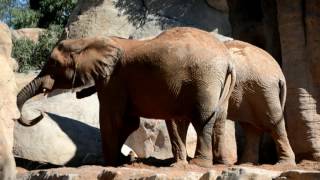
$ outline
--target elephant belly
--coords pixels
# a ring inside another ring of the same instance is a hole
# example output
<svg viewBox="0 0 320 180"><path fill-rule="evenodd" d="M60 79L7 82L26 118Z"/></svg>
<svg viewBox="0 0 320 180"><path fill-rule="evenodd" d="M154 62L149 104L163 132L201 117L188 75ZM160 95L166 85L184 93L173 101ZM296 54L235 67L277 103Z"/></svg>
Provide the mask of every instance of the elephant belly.
<svg viewBox="0 0 320 180"><path fill-rule="evenodd" d="M232 94L229 101L228 114L228 119L229 119L243 123L254 124L256 124L255 119L255 112L254 108L256 108L249 99L253 98L252 95L244 93L240 90L239 89L235 89L235 90ZM257 99L256 101L258 102L259 100Z"/></svg>
<svg viewBox="0 0 320 180"><path fill-rule="evenodd" d="M174 95L164 86L161 87L157 86L156 86L146 88L142 87L136 87L134 92L130 96L130 109L131 113L142 117L149 118L162 119L166 119L171 118L178 115L180 110L183 105L178 102L178 97Z"/></svg>
<svg viewBox="0 0 320 180"><path fill-rule="evenodd" d="M168 119L172 118L178 114L175 112L177 108L175 106L171 101L171 104L168 100L162 99L160 100L162 101L156 101L160 99L151 99L147 101L142 100L140 99L139 101L135 101L132 105L130 109L130 114L147 118L160 119ZM164 103L167 102L169 103Z"/></svg>
<svg viewBox="0 0 320 180"><path fill-rule="evenodd" d="M257 128L258 129L266 129L267 125L266 124L268 122L267 109L266 105L267 103L265 97L258 93L257 94L253 94L249 93L251 94L243 94L241 101L235 101L234 96L230 98L230 101L228 111L228 119L229 119L240 122L241 123L246 123L251 125Z"/></svg>
<svg viewBox="0 0 320 180"><path fill-rule="evenodd" d="M143 73L126 73L127 87L128 88L131 107L131 112L139 116L150 118L156 118L165 119L192 116L191 112L198 111L206 111L211 115L215 105L216 99L211 96L221 93L214 90L221 88L215 88L218 83L214 84L212 78L202 78L205 80L192 80L184 69L176 68L179 69L173 72L180 72L178 73L173 73L172 71L160 69L153 69L141 68L139 72L145 72ZM211 73L203 73L202 76L207 77L212 77ZM206 90L211 88L211 91Z"/></svg>

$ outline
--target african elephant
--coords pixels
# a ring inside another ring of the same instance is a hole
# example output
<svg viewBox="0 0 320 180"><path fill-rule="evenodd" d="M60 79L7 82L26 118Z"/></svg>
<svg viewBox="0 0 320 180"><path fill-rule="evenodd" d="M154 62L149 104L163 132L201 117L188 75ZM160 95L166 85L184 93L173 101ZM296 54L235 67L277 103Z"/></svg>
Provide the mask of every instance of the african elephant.
<svg viewBox="0 0 320 180"><path fill-rule="evenodd" d="M219 157L220 162L224 163L228 163L228 157L223 157L224 147L228 145L223 145L223 131L226 118L238 121L241 125L245 132L246 139L246 143L243 154L240 161L244 163L248 162L253 163L257 163L259 158L259 138L262 132L266 132L270 134L276 144L279 159L278 163L291 164L295 164L295 156L289 143L287 135L283 113L286 97L286 81L281 69L275 60L267 52L248 43L235 40L224 43L231 54L236 71L237 78L235 87L229 100L228 109L227 114L221 115L222 117L215 122L213 136L213 148L214 157ZM179 152L172 152L178 161L183 161L186 159L185 144L179 142L185 142L188 124L179 124L174 121L167 122L169 134L176 137L171 139L172 146L181 146L172 149L174 150L178 148Z"/></svg>
<svg viewBox="0 0 320 180"><path fill-rule="evenodd" d="M121 154L120 150L127 137L139 127L139 117L172 120L190 121L195 127L198 134L197 150L193 162L201 166L207 166L212 164L212 128L218 113L227 110L222 108L227 103L235 84L236 76L229 53L223 44L216 39L213 39L209 33L193 28L180 27L167 30L151 40L133 40L116 37L96 37L62 41L54 48L48 61L37 77L20 91L17 102L19 109L31 97L42 92L48 92L60 88L68 89L80 87L94 83L94 88L97 92L100 106L99 118L103 149L106 165L119 165L121 161ZM18 121L22 124L28 126L33 125L41 120L41 115L32 120L26 120L22 115Z"/></svg>

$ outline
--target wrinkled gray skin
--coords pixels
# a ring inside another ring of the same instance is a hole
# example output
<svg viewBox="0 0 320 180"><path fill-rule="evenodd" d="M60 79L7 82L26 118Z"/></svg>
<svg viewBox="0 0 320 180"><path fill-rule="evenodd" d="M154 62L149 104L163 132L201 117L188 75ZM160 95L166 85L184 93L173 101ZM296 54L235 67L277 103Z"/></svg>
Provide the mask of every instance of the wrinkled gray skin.
<svg viewBox="0 0 320 180"><path fill-rule="evenodd" d="M223 155L227 146L223 141L223 132L226 118L238 121L244 129L246 137L246 144L240 162L245 163L258 163L259 156L259 142L261 133L266 132L270 134L276 144L279 159L278 164L288 164L295 165L295 157L288 140L283 113L286 97L286 84L284 76L277 62L267 53L263 50L247 43L235 40L233 41L226 41L225 44L232 56L236 71L237 79L235 87L229 100L228 115L224 114L220 121L216 121L214 128L213 149L214 157L217 157L218 162L228 164L228 157ZM176 129L168 128L170 134L178 136L172 139L172 146L177 146L174 150L173 154L178 157L178 161L185 161L186 155L185 148L186 136L188 124L185 126L178 125L175 121L166 124L170 127L177 127Z"/></svg>
<svg viewBox="0 0 320 180"><path fill-rule="evenodd" d="M121 164L121 147L129 135L139 127L139 117L172 120L178 122L192 122L198 134L197 150L193 162L201 166L210 166L212 162L212 127L220 112L227 111L224 107L227 103L235 84L236 76L231 62L231 58L223 43L211 37L210 33L193 28L173 28L162 33L153 39L140 41L114 37L98 38L89 38L74 40L65 40L55 47L49 60L39 75L19 93L17 103L20 110L26 100L37 94L41 93L41 90L48 91L59 88L74 88L94 83L93 90L97 90L100 106L100 128L104 155L107 165L115 166ZM19 123L26 125L32 125L41 120L40 116L34 120L29 121L21 117ZM85 91L90 92L90 88Z"/></svg>

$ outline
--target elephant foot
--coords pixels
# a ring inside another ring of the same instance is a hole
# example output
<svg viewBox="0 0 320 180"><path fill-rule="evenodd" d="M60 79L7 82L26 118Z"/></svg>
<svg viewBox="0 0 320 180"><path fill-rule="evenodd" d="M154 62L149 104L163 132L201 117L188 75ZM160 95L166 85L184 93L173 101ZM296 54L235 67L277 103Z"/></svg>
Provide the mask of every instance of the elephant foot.
<svg viewBox="0 0 320 180"><path fill-rule="evenodd" d="M241 159L239 163L239 164L244 165L258 165L259 164L257 160L251 160L253 159L249 160Z"/></svg>
<svg viewBox="0 0 320 180"><path fill-rule="evenodd" d="M185 160L179 160L176 162L171 164L170 167L181 168L186 168L188 164L189 163Z"/></svg>
<svg viewBox="0 0 320 180"><path fill-rule="evenodd" d="M258 165L258 163L248 162L241 162L237 165L250 165L248 166L254 165Z"/></svg>
<svg viewBox="0 0 320 180"><path fill-rule="evenodd" d="M320 161L320 153L313 153L312 155L312 159L316 161Z"/></svg>
<svg viewBox="0 0 320 180"><path fill-rule="evenodd" d="M121 164L131 164L137 161L137 155L132 151L131 150L127 156L125 156L121 154L120 160Z"/></svg>
<svg viewBox="0 0 320 180"><path fill-rule="evenodd" d="M279 166L290 166L295 167L296 165L296 164L295 160L287 159L283 160L280 160L274 165Z"/></svg>
<svg viewBox="0 0 320 180"><path fill-rule="evenodd" d="M212 167L213 162L212 160L196 157L198 158L192 158L194 159L190 160L190 164L194 164L200 166L200 167L204 167L209 168L207 167Z"/></svg>

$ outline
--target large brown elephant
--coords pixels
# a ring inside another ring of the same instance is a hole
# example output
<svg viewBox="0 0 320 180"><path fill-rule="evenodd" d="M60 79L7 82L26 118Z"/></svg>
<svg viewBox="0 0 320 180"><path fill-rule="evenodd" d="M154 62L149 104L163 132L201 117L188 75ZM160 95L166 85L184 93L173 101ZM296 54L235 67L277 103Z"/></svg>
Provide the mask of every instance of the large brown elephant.
<svg viewBox="0 0 320 180"><path fill-rule="evenodd" d="M213 148L214 157L218 157L221 163L226 163L231 162L223 154L227 145L223 144L223 132L226 118L238 121L245 131L246 143L241 160L244 163L248 162L257 164L259 156L259 140L261 133L266 132L270 134L276 144L277 150L279 157L278 164L295 164L295 157L288 140L283 113L286 97L286 81L280 67L274 59L265 51L250 44L240 41L234 40L232 41L226 41L225 44L231 54L236 71L237 78L235 87L229 100L228 109L228 114L221 115L222 117L215 122L214 130L213 134L214 138ZM169 134L176 137L172 139L173 153L177 160L184 162L186 158L185 146L186 136L188 124L178 124L174 121L167 122Z"/></svg>
<svg viewBox="0 0 320 180"><path fill-rule="evenodd" d="M48 92L58 88L70 89L94 83L94 88L97 92L100 104L100 126L104 155L107 165L119 165L121 161L121 154L120 150L127 137L139 127L139 117L185 121L192 122L198 134L197 150L193 162L201 166L208 166L212 164L212 127L220 112L226 111L225 107L235 83L236 76L231 61L231 57L223 44L206 32L193 28L173 28L162 33L153 39L141 41L131 40L115 37L99 37L74 40L65 40L59 43L53 50L48 62L36 78L20 91L17 102L19 108L21 109L26 100L42 92ZM21 117L18 121L25 126L33 125L41 119L41 116L29 121Z"/></svg>

